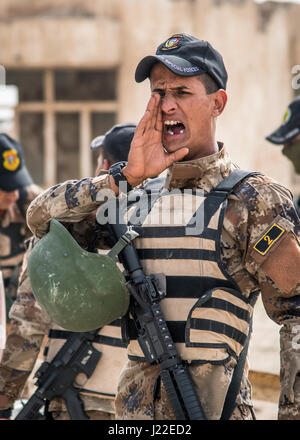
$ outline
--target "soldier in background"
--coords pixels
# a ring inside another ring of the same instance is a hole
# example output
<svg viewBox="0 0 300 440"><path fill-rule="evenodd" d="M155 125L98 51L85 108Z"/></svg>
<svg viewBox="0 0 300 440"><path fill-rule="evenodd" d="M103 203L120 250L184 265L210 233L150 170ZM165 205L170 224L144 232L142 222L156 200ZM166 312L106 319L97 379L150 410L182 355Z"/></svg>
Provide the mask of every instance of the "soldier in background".
<svg viewBox="0 0 300 440"><path fill-rule="evenodd" d="M44 352L45 360L50 362L67 338L69 332L54 324L46 313L42 310L32 294L30 283L27 273L27 266L28 258L34 242L34 237L29 243L23 264L17 298L11 310L12 328L8 335L6 347L0 367L0 418L9 418L15 401L21 397L29 399L30 395L21 395L24 386L35 365L44 338L48 333L48 340ZM96 419L114 419L114 401L119 373L127 359L126 348L121 339L120 326L104 326L98 339L104 339L104 344L96 344L96 348L103 352L100 361L88 383L84 384L85 394L81 396L86 413ZM97 166L95 172L96 176L105 170L109 169L113 163L127 159L136 124L132 123L115 125L103 136L96 137L91 144L91 150L98 152ZM74 237L83 248L91 250L95 244L93 234L89 234L88 230L96 222L94 213L85 221L76 224L70 231ZM51 402L48 409L54 419L69 419L68 413L64 402L58 398ZM30 384L29 388L33 393L36 389ZM110 356L113 351L113 363Z"/></svg>
<svg viewBox="0 0 300 440"><path fill-rule="evenodd" d="M136 123L126 123L113 126L106 134L96 137L92 142L90 147L92 151L98 151L97 166L95 172L95 176L98 176L101 171L109 169L112 164L121 161L127 161L130 146L134 133L136 127Z"/></svg>
<svg viewBox="0 0 300 440"><path fill-rule="evenodd" d="M26 211L31 201L42 191L38 186L34 185L25 164L21 145L15 140L6 134L2 133L0 135L0 269L2 273L4 281L6 300L7 318L11 306L16 296L19 273L25 250L24 240L29 237L31 233L26 224Z"/></svg>
<svg viewBox="0 0 300 440"><path fill-rule="evenodd" d="M288 158L292 162L295 172L300 175L300 95L290 102L290 103L284 113L282 123L279 127L266 137L266 140L274 144L283 146L282 150L282 154ZM295 199L295 204L299 214L300 210L300 196L298 195Z"/></svg>

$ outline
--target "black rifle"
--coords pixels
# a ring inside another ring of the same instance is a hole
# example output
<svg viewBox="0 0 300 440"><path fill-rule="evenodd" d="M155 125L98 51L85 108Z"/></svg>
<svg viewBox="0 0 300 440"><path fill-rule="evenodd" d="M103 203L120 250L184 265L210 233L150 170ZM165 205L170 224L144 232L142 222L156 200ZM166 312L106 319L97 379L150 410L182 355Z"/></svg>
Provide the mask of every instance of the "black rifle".
<svg viewBox="0 0 300 440"><path fill-rule="evenodd" d="M101 352L94 348L92 343L99 329L89 332L75 333L71 335L53 359L51 363L44 362L38 370L35 375L38 379L35 384L39 387L30 398L16 417L15 420L31 420L45 418L40 415L39 410L55 397L62 397L66 404L71 420L88 420L89 418L85 413L79 396L80 388L74 387L74 380L79 373L83 373L89 378L92 374L101 356Z"/></svg>
<svg viewBox="0 0 300 440"><path fill-rule="evenodd" d="M127 245L119 254L122 263L127 272L128 278L128 285L132 298L130 312L136 325L138 336L138 341L146 359L151 364L157 363L160 368L160 375L175 415L177 420L206 420L205 416L194 385L191 378L187 367L182 361L178 354L160 307L160 301L166 294L159 289L154 276L146 276L142 269L136 250L131 242L131 234L128 230L126 224L110 224L110 227L117 240L127 240Z"/></svg>

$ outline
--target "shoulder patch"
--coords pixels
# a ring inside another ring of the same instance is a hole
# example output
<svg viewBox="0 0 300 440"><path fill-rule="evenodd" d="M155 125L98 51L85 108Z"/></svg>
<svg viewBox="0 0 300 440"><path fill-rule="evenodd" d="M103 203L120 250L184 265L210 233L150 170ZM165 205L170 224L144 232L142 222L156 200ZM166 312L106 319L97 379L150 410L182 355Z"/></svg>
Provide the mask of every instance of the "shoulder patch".
<svg viewBox="0 0 300 440"><path fill-rule="evenodd" d="M254 244L253 249L257 251L259 254L264 255L268 252L273 245L280 237L285 231L285 229L275 223L274 223L257 242Z"/></svg>

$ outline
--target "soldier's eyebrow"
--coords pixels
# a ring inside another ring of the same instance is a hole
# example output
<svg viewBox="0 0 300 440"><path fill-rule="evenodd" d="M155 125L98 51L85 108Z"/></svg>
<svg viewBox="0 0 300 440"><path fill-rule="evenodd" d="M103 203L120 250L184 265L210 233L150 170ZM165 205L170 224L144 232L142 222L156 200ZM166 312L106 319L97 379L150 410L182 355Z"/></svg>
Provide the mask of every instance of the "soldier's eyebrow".
<svg viewBox="0 0 300 440"><path fill-rule="evenodd" d="M180 91L187 90L191 90L191 88L187 86L183 85L180 85L176 87L170 87L169 90L174 91ZM152 93L158 93L163 92L167 89L163 88L160 88L158 87L154 89L153 88Z"/></svg>

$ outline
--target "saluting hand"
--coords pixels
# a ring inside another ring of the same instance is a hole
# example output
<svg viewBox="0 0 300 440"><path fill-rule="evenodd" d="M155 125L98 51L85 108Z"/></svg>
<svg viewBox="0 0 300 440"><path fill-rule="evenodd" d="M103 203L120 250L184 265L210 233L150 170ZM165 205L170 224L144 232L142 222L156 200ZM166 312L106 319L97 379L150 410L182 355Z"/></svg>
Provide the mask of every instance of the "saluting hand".
<svg viewBox="0 0 300 440"><path fill-rule="evenodd" d="M189 152L188 148L184 147L172 153L167 153L163 146L162 140L163 128L162 113L160 105L160 94L154 94L149 100L146 111L139 123L136 129L131 145L127 165L122 171L128 181L132 186L136 186L142 182L147 178L154 177L158 175L167 168L171 166L174 162L179 161Z"/></svg>

